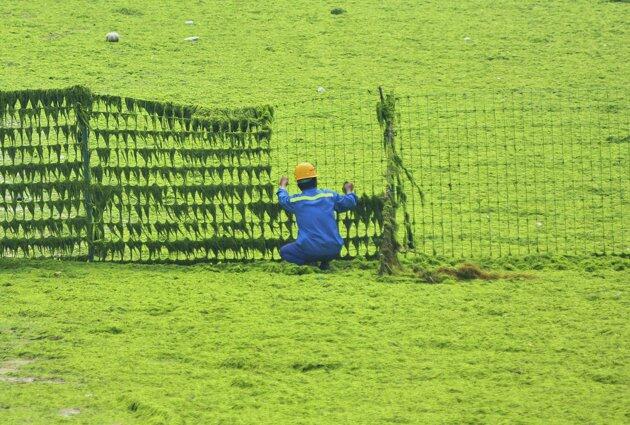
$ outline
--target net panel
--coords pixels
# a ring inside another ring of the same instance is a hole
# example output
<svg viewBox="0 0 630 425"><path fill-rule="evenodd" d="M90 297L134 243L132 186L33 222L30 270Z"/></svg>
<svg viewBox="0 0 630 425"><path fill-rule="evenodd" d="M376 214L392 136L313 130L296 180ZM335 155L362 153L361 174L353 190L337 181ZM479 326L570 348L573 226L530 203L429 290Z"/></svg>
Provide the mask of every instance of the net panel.
<svg viewBox="0 0 630 425"><path fill-rule="evenodd" d="M170 260L275 258L280 242L277 236L280 232L279 208L273 200L274 187L271 183L270 147L272 108L249 108L231 111L208 110L126 98L100 97L95 102L90 116L93 136L91 165L94 185L100 204L96 207L95 255L102 260Z"/></svg>
<svg viewBox="0 0 630 425"><path fill-rule="evenodd" d="M87 255L87 220L84 199L85 188L82 161L82 147L79 141L79 129L77 125L76 104L86 99L85 92L77 88L63 90L31 90L11 92L0 92L0 232L0 255L8 257L81 257Z"/></svg>

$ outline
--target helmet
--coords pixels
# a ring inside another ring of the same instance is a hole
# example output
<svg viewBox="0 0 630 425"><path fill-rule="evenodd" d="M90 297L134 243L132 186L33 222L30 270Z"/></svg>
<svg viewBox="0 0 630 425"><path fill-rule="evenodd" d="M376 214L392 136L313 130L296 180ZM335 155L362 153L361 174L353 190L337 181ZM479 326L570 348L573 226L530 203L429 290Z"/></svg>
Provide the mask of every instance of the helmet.
<svg viewBox="0 0 630 425"><path fill-rule="evenodd" d="M295 167L294 174L296 180L298 181L304 179L318 177L314 166L311 163L305 162L299 164Z"/></svg>

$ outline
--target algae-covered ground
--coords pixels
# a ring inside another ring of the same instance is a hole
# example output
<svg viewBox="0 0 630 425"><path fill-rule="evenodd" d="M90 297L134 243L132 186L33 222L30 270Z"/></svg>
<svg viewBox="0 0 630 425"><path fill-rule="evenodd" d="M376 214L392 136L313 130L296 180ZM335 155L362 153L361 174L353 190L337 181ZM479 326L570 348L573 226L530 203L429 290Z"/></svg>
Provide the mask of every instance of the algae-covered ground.
<svg viewBox="0 0 630 425"><path fill-rule="evenodd" d="M0 423L315 423L628 423L628 321L627 260L589 260L574 266L573 261L523 263L535 271L503 271L504 280L447 281L430 286L411 276L383 280L376 277L373 263L336 263L330 274L272 263L190 266L95 264L52 261L1 261L0 269ZM523 264L503 264L503 269L521 269Z"/></svg>
<svg viewBox="0 0 630 425"><path fill-rule="evenodd" d="M630 71L628 35L629 6L628 2L597 0L526 1L520 0L487 1L347 0L330 1L294 0L224 1L212 0L181 1L73 0L52 1L38 0L26 1L6 0L0 2L0 90L43 88L84 84L99 92L134 97L223 106L297 101L318 95L317 87L323 87L327 95L345 97L382 85L403 94L413 95L436 91L458 92L473 89L621 87L627 85ZM105 33L119 31L120 43L105 43ZM332 14L332 8L343 8L346 13ZM200 37L196 43L184 40L190 36Z"/></svg>
<svg viewBox="0 0 630 425"><path fill-rule="evenodd" d="M177 423L628 423L629 349L627 259L548 259L481 264L505 277L495 280L425 282L433 273L378 279L374 263L338 261L330 274L272 263L180 266L0 260L0 424L92 423L96 424ZM98 93L217 106L291 103L316 97L344 102L380 85L403 95L507 88L569 90L597 87L613 91L629 84L628 4L621 1L588 0L534 1L318 1L302 0L220 1L199 0L194 2L101 0L0 1L0 91L87 85ZM115 30L121 34L120 43L105 43L105 33ZM304 112L292 104L276 110L286 115ZM544 196L562 194L565 189L550 186ZM442 263L422 261L430 272ZM568 203L568 208L585 209L584 202ZM283 141L281 126L274 140ZM627 151L618 143L619 158Z"/></svg>

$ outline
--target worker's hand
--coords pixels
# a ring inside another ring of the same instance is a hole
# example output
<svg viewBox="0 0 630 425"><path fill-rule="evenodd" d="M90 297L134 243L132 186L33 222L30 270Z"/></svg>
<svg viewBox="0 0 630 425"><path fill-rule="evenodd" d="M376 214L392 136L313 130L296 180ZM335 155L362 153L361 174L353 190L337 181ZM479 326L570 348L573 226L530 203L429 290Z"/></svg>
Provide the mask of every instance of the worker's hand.
<svg viewBox="0 0 630 425"><path fill-rule="evenodd" d="M287 186L289 182L288 178L286 176L282 176L280 179L279 184L280 187L284 189L286 189Z"/></svg>
<svg viewBox="0 0 630 425"><path fill-rule="evenodd" d="M353 192L354 190L354 184L351 182L346 181L343 185L343 190L345 194L348 194Z"/></svg>

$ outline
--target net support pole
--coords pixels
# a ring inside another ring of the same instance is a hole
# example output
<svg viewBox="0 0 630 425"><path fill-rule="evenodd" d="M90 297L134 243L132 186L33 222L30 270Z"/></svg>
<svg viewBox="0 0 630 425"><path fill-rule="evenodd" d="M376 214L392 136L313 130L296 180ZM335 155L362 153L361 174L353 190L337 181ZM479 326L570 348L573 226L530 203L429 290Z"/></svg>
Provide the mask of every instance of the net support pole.
<svg viewBox="0 0 630 425"><path fill-rule="evenodd" d="M90 116L88 108L91 108L91 93L86 89L82 89L85 90L84 96L79 96L81 100L76 103L75 107L77 123L77 138L80 145L84 184L84 206L86 213L86 233L88 250L87 257L87 261L91 262L94 258L94 222L93 211L94 203L92 197L91 170L90 163L89 135L90 129L89 124Z"/></svg>
<svg viewBox="0 0 630 425"><path fill-rule="evenodd" d="M391 274L401 267L398 257L398 253L400 249L400 245L397 240L397 223L396 219L397 209L397 198L396 194L398 174L398 167L395 161L396 157L395 152L395 96L392 94L384 95L382 87L379 87L379 94L380 98L377 108L377 117L383 131L383 145L385 152L386 163L385 178L386 185L384 195L383 218L383 227L379 249L379 258L380 262L379 275Z"/></svg>

